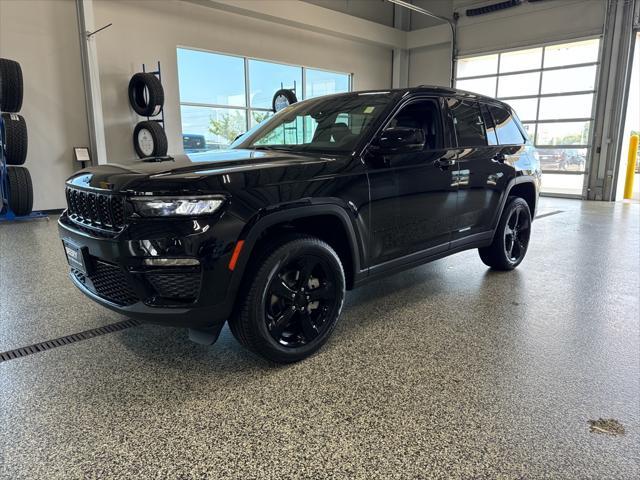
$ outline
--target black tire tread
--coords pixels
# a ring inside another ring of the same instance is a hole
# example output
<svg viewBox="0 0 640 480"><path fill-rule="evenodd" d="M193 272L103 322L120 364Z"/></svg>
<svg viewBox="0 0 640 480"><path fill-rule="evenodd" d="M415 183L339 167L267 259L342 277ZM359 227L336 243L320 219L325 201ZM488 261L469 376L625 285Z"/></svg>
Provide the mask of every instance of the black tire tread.
<svg viewBox="0 0 640 480"><path fill-rule="evenodd" d="M262 249L263 253L253 260L251 264L247 266L241 291L248 292L243 296L238 298L238 304L236 310L228 322L231 332L241 345L254 353L277 363L290 363L298 360L276 354L264 345L250 321L251 309L254 303L261 295L262 286L260 280L265 274L265 270L269 268L272 257L277 257L281 255L281 251L294 248L296 243L314 243L332 252L342 270L342 264L337 254L329 244L315 237L303 234L294 233L278 237L266 244ZM337 320L326 333L322 342L318 343L314 349L308 355L315 353L328 339L336 325Z"/></svg>
<svg viewBox="0 0 640 480"><path fill-rule="evenodd" d="M128 90L130 105L138 115L147 117L159 115L162 110L164 103L164 92L162 84L160 80L155 74L140 72L133 75L130 80ZM148 92L148 97L146 105L139 105L136 101L136 93L138 89L143 90L145 85Z"/></svg>
<svg viewBox="0 0 640 480"><path fill-rule="evenodd" d="M31 213L33 206L33 189L32 182L29 170L25 167L13 166L7 168L7 175L9 194L9 205L12 211L18 216L23 216Z"/></svg>
<svg viewBox="0 0 640 480"><path fill-rule="evenodd" d="M4 58L0 58L0 111L7 112L19 112L22 106L23 100L23 79L22 70L20 64L16 61Z"/></svg>
<svg viewBox="0 0 640 480"><path fill-rule="evenodd" d="M505 205L492 242L489 246L478 249L480 257L484 264L495 270L502 271L507 271L512 270L517 267L519 263L515 265L508 261L505 254L504 249L502 233L505 225L508 219L513 206L517 203L525 207L530 217L530 212L528 204L523 198L515 196L509 196Z"/></svg>
<svg viewBox="0 0 640 480"><path fill-rule="evenodd" d="M2 113L4 129L3 136L5 160L8 165L24 165L27 156L28 146L28 137L27 126L24 118L20 115L9 113Z"/></svg>

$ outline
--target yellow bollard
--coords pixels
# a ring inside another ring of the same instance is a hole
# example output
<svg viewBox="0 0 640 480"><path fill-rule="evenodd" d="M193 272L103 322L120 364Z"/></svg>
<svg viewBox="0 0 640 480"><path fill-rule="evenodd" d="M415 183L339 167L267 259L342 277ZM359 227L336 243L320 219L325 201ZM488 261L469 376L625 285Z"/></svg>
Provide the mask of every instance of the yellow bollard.
<svg viewBox="0 0 640 480"><path fill-rule="evenodd" d="M633 195L633 187L634 179L638 148L639 140L639 135L632 135L630 139L628 156L628 160L625 180L624 193L624 199L631 199Z"/></svg>

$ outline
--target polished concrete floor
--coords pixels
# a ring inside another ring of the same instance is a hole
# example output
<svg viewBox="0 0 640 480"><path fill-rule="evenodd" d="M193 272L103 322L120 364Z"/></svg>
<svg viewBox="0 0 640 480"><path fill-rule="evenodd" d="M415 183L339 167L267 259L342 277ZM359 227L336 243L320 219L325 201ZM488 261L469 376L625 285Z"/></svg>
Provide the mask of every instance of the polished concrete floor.
<svg viewBox="0 0 640 480"><path fill-rule="evenodd" d="M536 221L530 250L524 263L513 273L490 273L473 250L406 272L349 293L341 322L327 346L317 355L301 363L285 367L271 366L243 350L226 330L213 348L189 343L185 331L145 325L0 363L0 478L133 478L292 479L493 478L632 479L640 476L640 205L542 199L539 215L550 214ZM122 320L119 316L93 304L74 289L66 277L65 262L53 220L0 225L0 352ZM589 431L588 420L603 417L619 420L627 431L618 437Z"/></svg>

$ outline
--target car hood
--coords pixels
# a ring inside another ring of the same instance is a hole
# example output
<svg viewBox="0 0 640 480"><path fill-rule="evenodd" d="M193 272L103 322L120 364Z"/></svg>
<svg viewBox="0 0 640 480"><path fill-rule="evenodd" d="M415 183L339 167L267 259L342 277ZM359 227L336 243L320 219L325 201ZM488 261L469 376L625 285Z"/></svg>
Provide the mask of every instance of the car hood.
<svg viewBox="0 0 640 480"><path fill-rule="evenodd" d="M172 181L185 180L196 180L208 177L227 175L237 173L279 168L291 168L312 171L304 167L336 161L339 157L314 154L305 154L274 150L268 151L233 149L181 155L177 155L168 160L156 161L139 161L124 165L113 163L88 168L80 171L70 177L67 183L79 187L116 191L132 188L138 189L142 180L154 181L165 184Z"/></svg>

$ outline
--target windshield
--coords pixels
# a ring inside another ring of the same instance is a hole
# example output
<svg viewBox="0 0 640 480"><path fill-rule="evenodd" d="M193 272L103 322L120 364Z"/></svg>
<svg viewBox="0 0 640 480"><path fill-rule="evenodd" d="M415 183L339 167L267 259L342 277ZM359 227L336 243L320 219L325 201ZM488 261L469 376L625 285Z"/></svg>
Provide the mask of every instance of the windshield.
<svg viewBox="0 0 640 480"><path fill-rule="evenodd" d="M382 93L343 95L315 99L297 103L284 109L271 118L245 134L232 144L231 148L277 149L282 150L340 152L352 152L384 113L392 101L388 92Z"/></svg>

